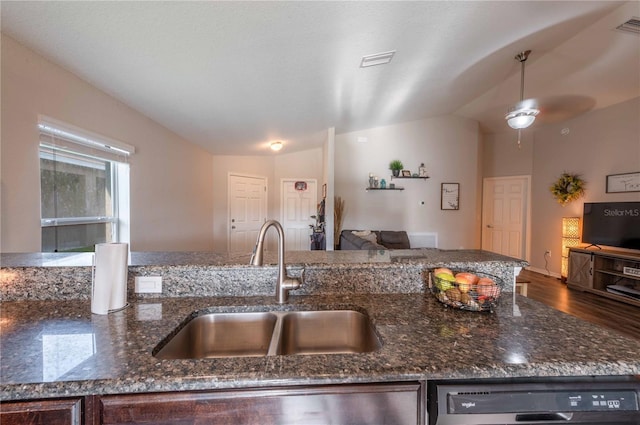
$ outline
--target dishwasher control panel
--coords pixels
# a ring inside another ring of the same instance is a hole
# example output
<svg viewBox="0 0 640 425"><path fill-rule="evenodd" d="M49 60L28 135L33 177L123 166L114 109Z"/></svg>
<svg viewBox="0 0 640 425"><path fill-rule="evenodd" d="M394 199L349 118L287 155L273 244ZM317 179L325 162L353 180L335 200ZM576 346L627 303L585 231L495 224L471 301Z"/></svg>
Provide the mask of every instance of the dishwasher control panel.
<svg viewBox="0 0 640 425"><path fill-rule="evenodd" d="M630 390L606 391L525 391L461 392L454 391L447 393L447 413L451 414L492 413L499 413L508 412L512 413L560 411L564 412L589 411L626 410L639 411L638 398L636 393Z"/></svg>
<svg viewBox="0 0 640 425"><path fill-rule="evenodd" d="M640 377L622 377L618 380L603 378L591 378L570 380L557 378L548 380L538 379L530 381L516 379L501 381L497 380L447 381L428 382L428 425L492 425L496 424L509 425L550 424L555 423L605 425L640 425Z"/></svg>

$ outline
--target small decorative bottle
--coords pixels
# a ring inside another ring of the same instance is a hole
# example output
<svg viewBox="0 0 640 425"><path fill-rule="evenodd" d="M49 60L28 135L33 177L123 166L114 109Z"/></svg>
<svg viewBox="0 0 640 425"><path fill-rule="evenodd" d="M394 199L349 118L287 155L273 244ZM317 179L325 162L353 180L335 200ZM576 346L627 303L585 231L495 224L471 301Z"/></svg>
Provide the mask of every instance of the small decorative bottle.
<svg viewBox="0 0 640 425"><path fill-rule="evenodd" d="M427 171L425 165L424 167L424 163L421 163L419 169L419 177L428 177L427 175Z"/></svg>

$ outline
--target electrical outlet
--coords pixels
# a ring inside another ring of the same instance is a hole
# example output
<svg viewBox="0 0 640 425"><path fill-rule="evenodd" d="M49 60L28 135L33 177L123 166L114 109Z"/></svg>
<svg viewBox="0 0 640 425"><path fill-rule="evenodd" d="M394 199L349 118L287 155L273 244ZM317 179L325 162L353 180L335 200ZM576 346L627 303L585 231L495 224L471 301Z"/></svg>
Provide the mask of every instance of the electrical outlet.
<svg viewBox="0 0 640 425"><path fill-rule="evenodd" d="M136 276L134 280L135 282L135 293L162 293L162 276Z"/></svg>

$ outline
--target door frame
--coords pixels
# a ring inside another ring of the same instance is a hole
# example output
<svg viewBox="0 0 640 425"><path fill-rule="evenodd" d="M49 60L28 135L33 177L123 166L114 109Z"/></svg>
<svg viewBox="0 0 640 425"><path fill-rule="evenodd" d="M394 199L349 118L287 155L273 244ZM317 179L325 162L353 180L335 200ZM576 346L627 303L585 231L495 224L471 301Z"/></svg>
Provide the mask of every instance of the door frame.
<svg viewBox="0 0 640 425"><path fill-rule="evenodd" d="M526 203L526 208L523 208L525 222L522 230L523 240L524 260L530 263L531 247L531 175L516 175L512 176L488 177L483 178L482 193L482 211L480 237L481 237L481 248L484 243L484 229L487 224L486 209L487 183L490 181L494 181L518 179L524 180L526 184L526 192L523 198Z"/></svg>
<svg viewBox="0 0 640 425"><path fill-rule="evenodd" d="M230 176L240 177L262 179L264 182L265 187L264 208L264 213L265 215L261 221L265 222L268 215L268 198L269 194L268 189L268 177L264 176L247 174L238 172L227 172L227 210L226 214L227 240L227 252L230 252L231 246L231 224L230 220L231 212L230 214L231 206L231 199Z"/></svg>

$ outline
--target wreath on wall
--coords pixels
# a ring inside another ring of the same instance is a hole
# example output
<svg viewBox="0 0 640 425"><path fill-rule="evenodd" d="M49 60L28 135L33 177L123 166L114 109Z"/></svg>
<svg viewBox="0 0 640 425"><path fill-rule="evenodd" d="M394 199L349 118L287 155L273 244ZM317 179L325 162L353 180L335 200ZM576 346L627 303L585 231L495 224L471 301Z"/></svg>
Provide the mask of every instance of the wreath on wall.
<svg viewBox="0 0 640 425"><path fill-rule="evenodd" d="M579 175L575 174L563 173L560 177L550 188L551 192L558 202L563 206L570 202L578 199L585 195L585 182Z"/></svg>

